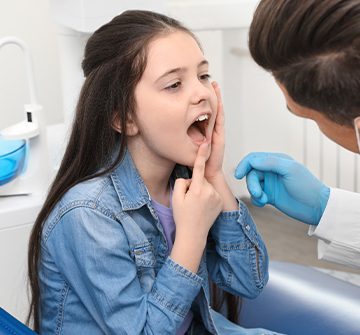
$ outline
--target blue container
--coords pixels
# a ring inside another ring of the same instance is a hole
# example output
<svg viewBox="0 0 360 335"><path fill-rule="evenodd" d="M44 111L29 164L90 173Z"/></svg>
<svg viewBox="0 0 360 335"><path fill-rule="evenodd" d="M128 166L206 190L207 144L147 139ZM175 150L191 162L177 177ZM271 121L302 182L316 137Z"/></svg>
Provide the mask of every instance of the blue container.
<svg viewBox="0 0 360 335"><path fill-rule="evenodd" d="M2 139L0 134L0 186L4 185L8 183L18 177L21 173L24 166L26 154L26 140L6 140Z"/></svg>

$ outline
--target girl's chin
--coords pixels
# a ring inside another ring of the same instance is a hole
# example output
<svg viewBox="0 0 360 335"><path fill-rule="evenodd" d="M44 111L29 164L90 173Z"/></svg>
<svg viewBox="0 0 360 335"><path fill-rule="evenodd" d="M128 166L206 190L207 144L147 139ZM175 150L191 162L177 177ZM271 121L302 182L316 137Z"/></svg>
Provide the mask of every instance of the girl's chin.
<svg viewBox="0 0 360 335"><path fill-rule="evenodd" d="M180 165L184 165L190 168L191 169L193 169L194 164L196 159L196 155L195 153L194 159L190 161L190 160L186 163L185 164L179 163ZM207 162L209 158L211 153L211 145L209 145L206 158L206 160Z"/></svg>

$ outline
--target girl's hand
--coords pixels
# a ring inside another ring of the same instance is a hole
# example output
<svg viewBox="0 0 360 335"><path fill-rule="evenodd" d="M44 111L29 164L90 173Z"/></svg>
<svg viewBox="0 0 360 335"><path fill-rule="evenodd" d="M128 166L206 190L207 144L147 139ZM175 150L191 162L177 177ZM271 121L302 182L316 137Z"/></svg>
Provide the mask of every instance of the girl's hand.
<svg viewBox="0 0 360 335"><path fill-rule="evenodd" d="M210 229L220 212L222 207L222 200L220 196L204 176L208 145L203 143L199 149L194 165L192 180L181 179L177 179L175 183L172 199L172 203L174 219L176 226L176 235L174 245L170 256L173 260L194 273L197 273L203 251L205 247L208 233Z"/></svg>
<svg viewBox="0 0 360 335"><path fill-rule="evenodd" d="M223 211L236 211L238 208L238 204L227 182L222 168L225 148L225 121L223 105L219 88L217 83L213 82L212 84L218 99L218 107L212 139L211 151L210 156L206 164L205 173L205 177L208 181L220 195L223 201Z"/></svg>
<svg viewBox="0 0 360 335"><path fill-rule="evenodd" d="M217 82L213 82L212 85L216 94L218 101L218 106L216 118L213 132L212 136L211 151L210 157L206 163L205 174L205 178L210 182L215 179L219 176L223 174L222 168L224 155L225 145L225 122L223 105L219 88Z"/></svg>

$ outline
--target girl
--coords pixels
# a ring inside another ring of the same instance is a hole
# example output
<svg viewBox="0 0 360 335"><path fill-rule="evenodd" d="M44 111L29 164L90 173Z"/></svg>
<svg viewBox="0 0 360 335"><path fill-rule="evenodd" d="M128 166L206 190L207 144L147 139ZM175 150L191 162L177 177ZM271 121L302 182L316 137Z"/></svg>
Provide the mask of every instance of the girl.
<svg viewBox="0 0 360 335"><path fill-rule="evenodd" d="M59 171L32 232L29 248L29 275L32 293L30 314L36 331L44 334L232 334L261 334L263 330L246 330L233 324L209 307L209 275L213 282L230 293L251 298L256 297L267 282L268 256L263 242L245 206L233 196L221 170L224 150L224 119L219 89L210 83L207 62L194 35L172 18L146 11L128 11L118 16L95 32L87 43L82 67L86 78L79 100L71 137ZM193 167L191 180L190 170L186 167Z"/></svg>

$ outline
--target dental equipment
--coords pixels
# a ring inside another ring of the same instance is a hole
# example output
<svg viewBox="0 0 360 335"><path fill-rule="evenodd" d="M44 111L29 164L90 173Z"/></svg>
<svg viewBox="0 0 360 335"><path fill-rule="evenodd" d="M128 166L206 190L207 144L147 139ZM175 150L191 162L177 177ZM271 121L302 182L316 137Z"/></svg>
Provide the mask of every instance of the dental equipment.
<svg viewBox="0 0 360 335"><path fill-rule="evenodd" d="M0 49L7 44L17 44L23 51L25 56L27 75L29 87L31 103L24 105L25 113L25 120L21 122L4 129L0 132L1 136L4 141L0 141L3 149L6 146L13 147L7 152L0 152L0 162L6 162L6 166L11 169L11 167L18 168L19 171L10 171L5 175L0 174L0 196L19 195L25 194L39 196L45 192L51 177L52 166L50 156L47 139L45 115L42 106L38 104L36 96L35 80L30 52L28 46L21 40L15 37L5 37L0 40ZM18 152L19 160L25 154L24 145L26 140L28 148L26 160L28 160L26 168L19 177L23 163L15 161L10 155ZM16 141L17 141L18 146L16 149Z"/></svg>

